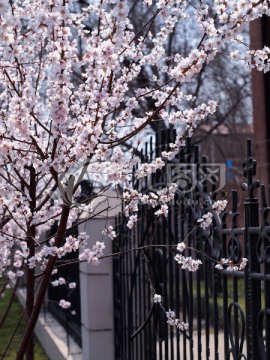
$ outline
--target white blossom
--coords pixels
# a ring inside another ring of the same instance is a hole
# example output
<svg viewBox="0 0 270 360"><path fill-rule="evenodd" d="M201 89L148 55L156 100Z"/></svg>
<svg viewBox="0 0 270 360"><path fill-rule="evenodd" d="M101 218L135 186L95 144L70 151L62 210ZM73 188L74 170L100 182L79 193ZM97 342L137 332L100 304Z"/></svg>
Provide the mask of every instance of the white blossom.
<svg viewBox="0 0 270 360"><path fill-rule="evenodd" d="M77 285L76 284L75 282L71 282L70 284L69 282L69 288L71 289L75 289Z"/></svg>
<svg viewBox="0 0 270 360"><path fill-rule="evenodd" d="M242 258L242 261L239 266L239 270L243 270L246 266L248 262L248 259L246 258Z"/></svg>
<svg viewBox="0 0 270 360"><path fill-rule="evenodd" d="M182 252L185 250L186 246L184 242L180 242L182 243L178 243L177 246L177 251Z"/></svg>
<svg viewBox="0 0 270 360"><path fill-rule="evenodd" d="M58 279L59 285L65 285L66 284L66 280L62 277L61 277Z"/></svg>
<svg viewBox="0 0 270 360"><path fill-rule="evenodd" d="M219 215L222 211L224 211L227 205L228 201L226 200L217 200L219 201L215 201L212 205L212 209Z"/></svg>
<svg viewBox="0 0 270 360"><path fill-rule="evenodd" d="M219 270L223 270L223 268L222 264L217 264L216 263L215 268Z"/></svg>
<svg viewBox="0 0 270 360"><path fill-rule="evenodd" d="M16 275L13 271L8 271L7 276L8 274L9 279L11 280L15 279Z"/></svg>
<svg viewBox="0 0 270 360"><path fill-rule="evenodd" d="M210 212L208 212L202 216L203 217L197 220L197 221L203 229L206 229L208 227L212 224L212 220L213 214Z"/></svg>
<svg viewBox="0 0 270 360"><path fill-rule="evenodd" d="M157 294L154 294L154 295L153 299L154 303L161 303L162 299L161 295Z"/></svg>
<svg viewBox="0 0 270 360"><path fill-rule="evenodd" d="M155 214L157 216L164 215L166 218L168 214L168 206L164 204L165 205L162 205L160 210L156 211Z"/></svg>
<svg viewBox="0 0 270 360"><path fill-rule="evenodd" d="M108 235L108 237L112 239L112 241L115 237L116 239L116 233L113 229L113 226L110 225L108 228L103 230L102 233Z"/></svg>

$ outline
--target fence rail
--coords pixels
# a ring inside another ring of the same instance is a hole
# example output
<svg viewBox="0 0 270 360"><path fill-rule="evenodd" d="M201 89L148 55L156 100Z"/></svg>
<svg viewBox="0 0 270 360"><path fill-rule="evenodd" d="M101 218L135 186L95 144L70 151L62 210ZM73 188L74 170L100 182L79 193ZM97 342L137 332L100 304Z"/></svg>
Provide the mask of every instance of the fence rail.
<svg viewBox="0 0 270 360"><path fill-rule="evenodd" d="M216 191L220 186L215 171L208 166L204 158L200 164L198 148L191 149L189 141L186 147L180 150L176 159L166 165L165 169L140 182L134 182L135 186L146 193L167 185L170 181L177 182L181 190L169 207L168 217L157 217L153 214L156 210L144 205L139 208L138 222L132 230L127 230L125 217L120 214L116 220L118 237L115 242L115 252L123 251L123 254L114 259L115 338L116 360L180 360L231 359L266 360L270 359L270 237L269 208L266 200L265 189L254 178L256 171L256 163L251 154L251 145L248 141L246 160L242 166L246 183L243 187L247 195L243 205L239 204L239 192L232 190L230 207L222 214L221 219L214 218L212 226L203 230L196 221L208 210L211 201L226 196L224 191ZM203 264L195 274L181 269L174 259L175 247L169 247L183 241L189 246L188 254L201 260ZM175 136L172 131L158 133L155 143L152 139L143 152L144 158L153 159L159 156ZM165 308L174 310L178 317L189 324L189 329L185 333L168 326L165 315L159 305L153 303L153 292L161 294ZM229 264L227 268L221 271L214 267L221 258L229 258L232 264L239 263L244 256L248 259L248 265L244 271L233 271ZM244 212L243 222L239 221L240 212ZM256 196L257 192L260 198L260 205ZM127 251L133 248L138 250Z"/></svg>

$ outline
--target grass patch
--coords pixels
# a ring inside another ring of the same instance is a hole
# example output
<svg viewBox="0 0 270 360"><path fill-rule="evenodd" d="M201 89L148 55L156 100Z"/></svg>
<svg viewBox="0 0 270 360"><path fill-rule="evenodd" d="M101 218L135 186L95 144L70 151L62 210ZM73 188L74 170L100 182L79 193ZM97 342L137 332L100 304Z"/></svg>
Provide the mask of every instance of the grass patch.
<svg viewBox="0 0 270 360"><path fill-rule="evenodd" d="M228 307L234 300L234 280L237 290L238 300L238 304L240 305L244 315L246 315L246 302L247 300L245 296L245 283L244 278L240 278L235 281L233 277L227 276L227 296ZM205 293L204 282L202 281L200 285L201 293L200 306L202 318L206 318L205 317L206 302L208 302L210 323L214 325L214 297L213 293L209 290L209 294L208 298L205 297ZM218 293L217 296L218 323L220 328L224 328L224 290L225 284L221 282L221 288ZM194 303L196 311L198 305L196 295L196 284L194 284L192 289L193 293ZM264 289L262 287L261 292L261 308L263 309L265 305Z"/></svg>
<svg viewBox="0 0 270 360"><path fill-rule="evenodd" d="M10 339L13 332L16 327L21 316L23 312L21 305L15 296L15 298L13 302L9 313L3 325L0 329L0 358L2 357L6 347ZM16 357L16 352L20 343L24 330L26 326L26 321L24 316L10 345L9 349L4 358L6 360L14 360ZM0 301L0 322L8 304L10 299L12 295L11 289L6 289L3 296L1 296ZM37 340L35 338L35 356L37 360L48 360L48 358L41 347ZM3 281L0 281L0 291L3 285Z"/></svg>

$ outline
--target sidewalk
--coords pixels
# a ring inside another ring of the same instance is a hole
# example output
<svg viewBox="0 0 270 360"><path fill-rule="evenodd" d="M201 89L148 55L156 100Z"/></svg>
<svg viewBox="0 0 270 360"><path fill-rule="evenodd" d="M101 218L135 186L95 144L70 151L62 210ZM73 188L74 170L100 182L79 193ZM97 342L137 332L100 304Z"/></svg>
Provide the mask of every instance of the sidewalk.
<svg viewBox="0 0 270 360"><path fill-rule="evenodd" d="M224 336L223 332L219 332L218 342L219 354L219 360L225 360L224 353ZM193 360L199 360L198 351L198 337L196 331L194 331L193 336ZM205 332L202 332L201 337L201 344L202 348L201 355L201 360L207 360L206 353L206 336ZM214 360L215 358L214 352L215 348L214 333L210 334L209 342L210 360ZM187 354L186 359L184 358L182 346L182 338L180 341L180 356L181 360L191 360L192 359L189 348L189 340L187 340ZM174 360L176 357L177 348L176 343L176 338L174 342L174 347L173 351L174 355L173 357L171 349L169 344L169 354L168 359ZM162 346L162 359L165 359L165 345L163 341ZM159 343L157 343L157 355L159 352ZM156 359L159 359L158 354Z"/></svg>

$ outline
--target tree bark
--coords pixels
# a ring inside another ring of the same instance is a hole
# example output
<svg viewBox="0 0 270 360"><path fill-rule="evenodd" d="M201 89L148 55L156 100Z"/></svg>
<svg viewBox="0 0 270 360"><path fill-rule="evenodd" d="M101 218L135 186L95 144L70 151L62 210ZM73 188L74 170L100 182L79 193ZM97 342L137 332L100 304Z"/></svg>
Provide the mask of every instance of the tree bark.
<svg viewBox="0 0 270 360"><path fill-rule="evenodd" d="M27 271L26 294L26 307L25 307L28 323L31 316L34 307L35 285L35 269L30 269L32 268L27 267ZM36 174L35 170L33 166L29 166L30 180L29 185L30 207L31 213L33 217L36 209ZM35 225L31 225L29 222L28 229L28 237L27 242L29 250L29 257L33 257L35 254L35 240L36 230ZM34 360L34 339L33 334L29 337L26 353L26 360Z"/></svg>
<svg viewBox="0 0 270 360"><path fill-rule="evenodd" d="M29 322L34 306L34 301L35 279L35 271L34 269L30 269L28 268L27 272L26 293L26 306L25 308L28 321ZM28 343L26 353L26 360L34 360L34 340L33 335L30 335ZM30 246L30 250L29 257L34 256L35 252L35 249L33 243Z"/></svg>
<svg viewBox="0 0 270 360"><path fill-rule="evenodd" d="M50 256L48 263L44 272L36 299L34 307L29 320L25 331L20 345L17 354L16 360L23 360L24 355L26 352L30 339L33 334L34 330L46 293L50 280L51 276L56 260L56 256ZM60 246L67 227L67 223L70 211L70 207L64 204L63 207L58 229L55 240L55 244L58 248Z"/></svg>

